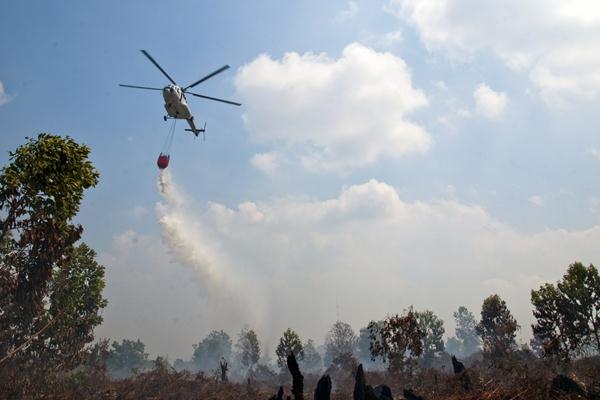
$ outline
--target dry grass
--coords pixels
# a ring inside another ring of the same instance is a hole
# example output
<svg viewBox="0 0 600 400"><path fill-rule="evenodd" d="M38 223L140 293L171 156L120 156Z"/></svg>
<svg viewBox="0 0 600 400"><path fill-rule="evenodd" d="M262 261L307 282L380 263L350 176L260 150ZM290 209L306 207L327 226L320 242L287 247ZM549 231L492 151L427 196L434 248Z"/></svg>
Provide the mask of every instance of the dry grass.
<svg viewBox="0 0 600 400"><path fill-rule="evenodd" d="M385 372L366 372L366 383L373 386L384 383L391 387L395 399L402 399L403 389L410 388L425 399L454 400L469 400L566 399L599 398L595 394L600 392L600 358L581 360L571 366L570 375L589 393L585 397L551 390L551 383L557 372L556 367L539 360L505 360L499 365L493 368L481 362L466 370L471 388L465 391L465 379L448 372L430 369L417 371L413 373L392 374ZM280 382L255 382L251 383L217 382L215 378L183 371L176 372L164 365L159 365L156 369L121 380L110 380L103 370L81 371L63 378L43 391L29 391L29 398L68 399L142 399L267 400L277 391ZM354 385L353 371L338 371L332 373L333 388L332 400L351 399ZM305 373L305 399L311 399L319 376ZM283 386L287 397L291 392L291 382Z"/></svg>
<svg viewBox="0 0 600 400"><path fill-rule="evenodd" d="M556 367L538 360L530 361L505 361L493 369L482 362L466 370L470 385L468 390L464 390L464 380L454 374L431 369L418 371L412 374L392 374L381 372L370 372L366 374L367 383L374 386L383 383L389 385L396 399L402 399L403 389L410 388L425 399L460 400L483 399L487 400L548 399L567 399L598 398L594 393L600 393L600 359L579 360L572 366L570 374L589 394L584 397L551 390L551 382L558 372ZM103 372L97 371L84 379L74 382L67 380L42 397L56 399L86 398L93 399L192 399L215 400L219 399L266 400L274 394L279 386L278 382L259 382L250 383L216 382L214 378L188 372L176 372L164 366L126 379L113 381L108 379ZM333 385L332 399L352 399L354 380L352 371L337 371L332 375ZM307 374L305 378L305 399L311 399L319 376ZM284 386L286 395L290 394L290 383Z"/></svg>

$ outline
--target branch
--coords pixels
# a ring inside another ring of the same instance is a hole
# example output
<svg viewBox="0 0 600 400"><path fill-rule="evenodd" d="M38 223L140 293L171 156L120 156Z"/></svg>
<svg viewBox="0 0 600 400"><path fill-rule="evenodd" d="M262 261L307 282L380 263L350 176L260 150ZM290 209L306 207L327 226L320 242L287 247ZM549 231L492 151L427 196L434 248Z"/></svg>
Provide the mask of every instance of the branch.
<svg viewBox="0 0 600 400"><path fill-rule="evenodd" d="M1 365L7 360L20 351L28 345L41 334L53 324L57 320L60 313L57 316L50 321L43 327L22 344L18 347L12 351L8 352L6 356L1 359L0 360L0 365Z"/></svg>

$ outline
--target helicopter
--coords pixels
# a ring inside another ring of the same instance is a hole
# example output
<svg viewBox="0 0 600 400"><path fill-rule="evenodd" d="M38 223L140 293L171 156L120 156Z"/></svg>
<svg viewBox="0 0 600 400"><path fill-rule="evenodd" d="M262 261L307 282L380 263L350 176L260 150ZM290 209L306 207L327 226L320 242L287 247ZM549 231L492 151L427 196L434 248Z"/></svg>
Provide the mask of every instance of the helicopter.
<svg viewBox="0 0 600 400"><path fill-rule="evenodd" d="M225 65L184 88L180 87L154 59L146 50L140 50L162 73L171 83L162 88L120 84L121 87L150 90L155 90L162 91L163 97L165 102L164 106L168 114L163 117L164 121L171 119L185 119L190 128L185 130L193 133L197 137L199 133L204 133L206 130L206 123L202 129L197 128L194 122L194 118L187 103L186 94L201 98L224 103L241 107L240 103L190 92L188 90L193 88L199 84L230 68L230 65Z"/></svg>

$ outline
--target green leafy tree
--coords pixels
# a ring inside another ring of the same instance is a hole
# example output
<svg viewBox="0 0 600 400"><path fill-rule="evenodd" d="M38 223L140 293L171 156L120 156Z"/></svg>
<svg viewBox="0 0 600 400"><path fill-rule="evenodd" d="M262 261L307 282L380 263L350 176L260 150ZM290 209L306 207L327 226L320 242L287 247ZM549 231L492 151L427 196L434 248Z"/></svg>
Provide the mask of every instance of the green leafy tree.
<svg viewBox="0 0 600 400"><path fill-rule="evenodd" d="M371 353L371 331L368 326L360 329L358 338L357 343L357 356L359 360L364 366L375 367L379 368L383 366L382 358L380 357L374 358ZM383 321L379 321L374 323L373 328L375 336L377 336L377 340L382 340L378 332L383 326Z"/></svg>
<svg viewBox="0 0 600 400"><path fill-rule="evenodd" d="M244 366L248 368L254 368L258 362L260 358L260 345L256 334L253 330L247 329L242 329L238 338L238 342L236 343L236 347L238 351L240 363Z"/></svg>
<svg viewBox="0 0 600 400"><path fill-rule="evenodd" d="M574 263L569 266L565 275L556 285L546 284L531 292L531 300L534 307L533 313L537 323L532 325L535 340L531 346L538 348L544 356L555 356L563 360L567 360L573 356L578 355L591 348L596 352L600 352L600 279L597 269L592 265L586 267L580 263Z"/></svg>
<svg viewBox="0 0 600 400"><path fill-rule="evenodd" d="M427 368L431 363L431 362L435 357L436 353L444 351L444 344L443 337L445 330L443 326L443 321L430 310L426 310L426 311L414 313L423 336L422 341L422 347L423 351L422 355L423 365Z"/></svg>
<svg viewBox="0 0 600 400"><path fill-rule="evenodd" d="M352 356L356 350L357 344L357 337L352 328L349 324L341 321L336 321L330 329L325 339L325 364L328 365L335 359L341 356L346 355Z"/></svg>
<svg viewBox="0 0 600 400"><path fill-rule="evenodd" d="M480 346L481 342L476 330L477 322L474 315L465 306L460 306L457 311L453 314L456 324L455 335L459 342L460 340L460 354L464 355L468 355L478 350Z"/></svg>
<svg viewBox="0 0 600 400"><path fill-rule="evenodd" d="M34 347L39 354L46 352L54 355L59 354L59 358L68 365L71 361L69 357L76 356L71 365L79 361L77 356L83 349L85 345L93 341L94 337L93 329L103 321L100 312L107 304L107 300L102 297L102 292L105 286L104 273L104 267L96 262L96 252L84 243L77 246L63 267L55 270L49 285L49 313L56 322L48 327L47 335L49 339L43 344L36 342ZM66 348L70 348L71 352L61 352Z"/></svg>
<svg viewBox="0 0 600 400"><path fill-rule="evenodd" d="M128 375L133 371L144 368L148 361L148 355L145 351L145 344L138 339L136 340L123 339L121 343L114 341L112 344L106 363L110 371L115 375L119 377L123 377Z"/></svg>
<svg viewBox="0 0 600 400"><path fill-rule="evenodd" d="M402 315L396 315L388 317L381 324L373 321L368 325L371 335L371 353L373 358L381 357L391 371L398 371L403 370L413 364L414 360L423 353L423 342L424 334L420 327L414 311L410 308Z"/></svg>
<svg viewBox="0 0 600 400"><path fill-rule="evenodd" d="M481 320L476 327L476 331L481 338L483 345L483 350L486 354L495 358L503 356L516 348L516 331L520 328L507 306L505 301L500 298L496 293L485 299L482 305L481 316Z"/></svg>
<svg viewBox="0 0 600 400"><path fill-rule="evenodd" d="M281 370L287 370L287 356L293 352L295 357L299 361L303 360L304 356L304 351L302 343L299 336L295 331L290 328L288 328L283 334L276 349L277 363Z"/></svg>
<svg viewBox="0 0 600 400"><path fill-rule="evenodd" d="M196 368L205 372L214 371L219 367L220 359L229 360L232 352L232 341L229 335L221 329L220 331L212 330L199 344L194 346L194 351L192 357L192 361Z"/></svg>
<svg viewBox="0 0 600 400"><path fill-rule="evenodd" d="M317 350L312 339L308 339L308 340L303 346L304 357L301 364L303 368L308 371L313 371L320 370L323 365L322 357Z"/></svg>
<svg viewBox="0 0 600 400"><path fill-rule="evenodd" d="M65 370L78 365L85 356L82 347L93 339L93 328L101 322L99 311L107 304L100 294L104 285L103 268L94 261L95 254L86 246L74 247L81 236L84 228L71 222L78 211L85 190L97 185L99 174L88 159L89 148L68 138L46 134L41 134L9 154L9 164L0 171L0 311L0 370L21 370L20 377L24 377L27 369L34 365L39 369L56 371L56 365ZM36 379L40 385L49 375L45 373Z"/></svg>
<svg viewBox="0 0 600 400"><path fill-rule="evenodd" d="M371 343L370 335L370 331L368 327L362 327L359 331L357 342L357 356L361 363L366 364L371 363L371 358L370 341Z"/></svg>

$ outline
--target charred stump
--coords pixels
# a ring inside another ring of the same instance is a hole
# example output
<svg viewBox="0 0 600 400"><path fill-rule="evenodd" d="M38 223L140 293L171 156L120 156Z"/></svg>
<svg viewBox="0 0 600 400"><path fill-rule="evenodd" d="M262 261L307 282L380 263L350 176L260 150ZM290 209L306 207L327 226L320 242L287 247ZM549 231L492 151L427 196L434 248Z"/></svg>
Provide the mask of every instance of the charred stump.
<svg viewBox="0 0 600 400"><path fill-rule="evenodd" d="M366 383L362 364L360 364L357 369L355 377L355 384L353 394L353 400L366 400Z"/></svg>
<svg viewBox="0 0 600 400"><path fill-rule="evenodd" d="M406 400L423 400L425 399L421 396L419 396L413 392L413 390L409 388L410 389L404 389L403 391L403 395Z"/></svg>
<svg viewBox="0 0 600 400"><path fill-rule="evenodd" d="M560 392L567 394L575 394L581 396L586 396L586 393L576 381L564 375L560 374L554 377L552 381L550 390L555 393Z"/></svg>
<svg viewBox="0 0 600 400"><path fill-rule="evenodd" d="M373 389L373 392L376 399L381 400L393 400L392 392L389 386L388 386L384 384L380 384Z"/></svg>
<svg viewBox="0 0 600 400"><path fill-rule="evenodd" d="M471 380L463 363L457 360L453 354L452 358L452 363L455 376L457 376L463 390L467 391L471 390L472 385L471 384Z"/></svg>
<svg viewBox="0 0 600 400"><path fill-rule="evenodd" d="M329 375L323 375L319 380L316 387L314 396L314 400L330 400L332 385L331 380Z"/></svg>
<svg viewBox="0 0 600 400"><path fill-rule="evenodd" d="M228 381L227 374L228 369L228 365L227 361L223 358L222 358L219 365L220 369L220 372L221 382L226 382Z"/></svg>
<svg viewBox="0 0 600 400"><path fill-rule="evenodd" d="M463 363L457 360L457 359L453 354L451 358L452 362L453 368L455 374L459 374L465 371L465 368Z"/></svg>
<svg viewBox="0 0 600 400"><path fill-rule="evenodd" d="M366 381L362 364L360 364L357 369L355 377L355 383L353 395L353 400L392 400L391 389L386 385L379 385L374 390L372 386L366 384Z"/></svg>
<svg viewBox="0 0 600 400"><path fill-rule="evenodd" d="M292 351L287 358L287 365L290 372L292 376L292 393L294 397L294 400L303 400L303 376L300 371L298 363Z"/></svg>

